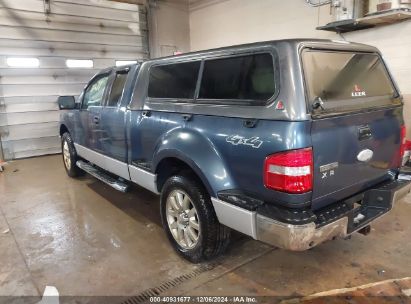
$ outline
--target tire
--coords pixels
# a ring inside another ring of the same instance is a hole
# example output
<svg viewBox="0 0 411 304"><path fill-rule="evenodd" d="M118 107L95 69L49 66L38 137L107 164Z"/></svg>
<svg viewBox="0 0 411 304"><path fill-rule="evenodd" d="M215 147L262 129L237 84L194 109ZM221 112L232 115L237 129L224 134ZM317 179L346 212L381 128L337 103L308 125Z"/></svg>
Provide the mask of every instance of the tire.
<svg viewBox="0 0 411 304"><path fill-rule="evenodd" d="M66 132L62 136L61 141L63 164L68 176L73 177L77 177L83 175L84 173L76 164L78 157L70 134Z"/></svg>
<svg viewBox="0 0 411 304"><path fill-rule="evenodd" d="M197 263L215 258L224 252L229 242L230 234L230 229L220 224L216 215L209 196L202 185L195 178L186 176L176 175L168 179L164 185L161 195L161 204L160 208L161 212L162 224L167 236L173 247L181 256L193 263Z"/></svg>

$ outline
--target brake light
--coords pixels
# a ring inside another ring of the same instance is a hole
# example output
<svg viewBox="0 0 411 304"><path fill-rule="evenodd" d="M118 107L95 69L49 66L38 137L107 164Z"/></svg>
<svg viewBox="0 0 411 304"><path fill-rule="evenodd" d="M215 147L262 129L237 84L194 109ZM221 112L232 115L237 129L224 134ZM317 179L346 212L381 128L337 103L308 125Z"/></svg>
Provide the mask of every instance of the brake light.
<svg viewBox="0 0 411 304"><path fill-rule="evenodd" d="M307 148L303 149L293 150L278 153L268 156L265 161L264 170L264 183L267 188L289 193L304 193L312 190L313 168L313 157L312 148Z"/></svg>
<svg viewBox="0 0 411 304"><path fill-rule="evenodd" d="M400 146L400 155L401 165L405 165L404 160L405 162L404 155L405 157L406 143L406 129L405 125L403 125L401 126L400 135L400 141L401 139Z"/></svg>
<svg viewBox="0 0 411 304"><path fill-rule="evenodd" d="M405 146L404 151L405 149L402 159L402 164L403 166L407 164L409 162L411 154L411 141L407 140L405 142Z"/></svg>

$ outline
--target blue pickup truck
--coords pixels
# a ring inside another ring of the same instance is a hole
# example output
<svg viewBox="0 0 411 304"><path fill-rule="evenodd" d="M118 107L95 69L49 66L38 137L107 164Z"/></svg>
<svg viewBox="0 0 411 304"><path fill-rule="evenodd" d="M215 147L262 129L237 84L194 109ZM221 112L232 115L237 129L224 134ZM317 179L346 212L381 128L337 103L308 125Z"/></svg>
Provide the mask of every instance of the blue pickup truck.
<svg viewBox="0 0 411 304"><path fill-rule="evenodd" d="M227 247L232 229L272 245L295 251L307 250L325 241L339 237L346 237L357 231L365 234L370 231L370 223L390 210L394 203L410 191L411 182L398 178L404 152L405 130L401 95L378 50L370 46L340 41L318 40L279 40L217 49L146 61L123 67L105 69L92 78L76 102L73 96L60 96L59 101L61 112L60 130L64 165L69 176L74 177L87 172L121 192L127 190L131 182L160 195L162 224L172 245L183 257L193 262L200 262L218 256Z"/></svg>

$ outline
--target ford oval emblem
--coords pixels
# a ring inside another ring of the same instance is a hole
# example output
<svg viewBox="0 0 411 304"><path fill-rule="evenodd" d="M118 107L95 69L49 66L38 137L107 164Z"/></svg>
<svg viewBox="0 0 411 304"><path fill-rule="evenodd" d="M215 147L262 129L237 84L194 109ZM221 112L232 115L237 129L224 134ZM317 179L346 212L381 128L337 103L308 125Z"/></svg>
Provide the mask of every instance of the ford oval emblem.
<svg viewBox="0 0 411 304"><path fill-rule="evenodd" d="M367 162L371 160L373 156L373 151L369 149L365 149L361 151L360 151L358 155L357 154L357 159L362 162Z"/></svg>

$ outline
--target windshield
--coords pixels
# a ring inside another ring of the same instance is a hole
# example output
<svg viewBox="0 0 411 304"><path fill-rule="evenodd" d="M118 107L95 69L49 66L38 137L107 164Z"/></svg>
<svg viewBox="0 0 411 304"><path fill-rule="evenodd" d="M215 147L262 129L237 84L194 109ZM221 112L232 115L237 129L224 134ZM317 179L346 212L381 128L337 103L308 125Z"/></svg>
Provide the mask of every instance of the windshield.
<svg viewBox="0 0 411 304"><path fill-rule="evenodd" d="M377 54L330 51L318 50L305 50L302 55L306 85L310 103L314 108L319 108L324 111L344 111L400 104L400 100L393 97L397 97L397 93L382 61Z"/></svg>

